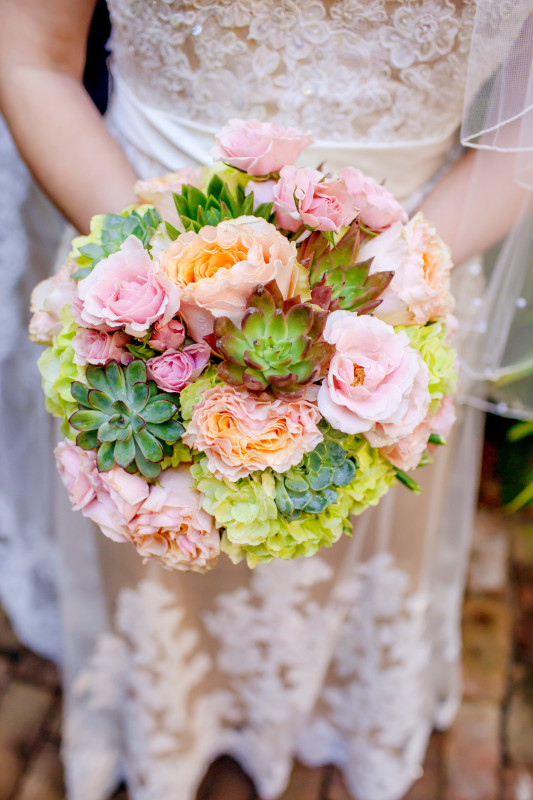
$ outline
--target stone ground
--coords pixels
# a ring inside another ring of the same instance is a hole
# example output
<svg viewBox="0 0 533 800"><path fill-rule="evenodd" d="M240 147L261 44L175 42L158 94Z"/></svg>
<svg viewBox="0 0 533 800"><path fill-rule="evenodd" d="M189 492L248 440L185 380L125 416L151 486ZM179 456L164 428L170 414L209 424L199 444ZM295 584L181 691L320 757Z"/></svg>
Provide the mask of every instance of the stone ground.
<svg viewBox="0 0 533 800"><path fill-rule="evenodd" d="M404 800L533 800L533 515L507 517L499 507L499 490L491 470L491 450L485 453L485 466L463 620L464 700L451 731L433 734L422 774ZM61 694L56 667L21 646L0 611L0 800L63 800L65 795L59 754L61 733ZM281 800L350 800L337 770L329 767L314 771L295 764L290 786ZM212 765L199 792L198 800L255 800L253 787L230 758L222 758ZM127 800L127 790L119 787L112 800Z"/></svg>

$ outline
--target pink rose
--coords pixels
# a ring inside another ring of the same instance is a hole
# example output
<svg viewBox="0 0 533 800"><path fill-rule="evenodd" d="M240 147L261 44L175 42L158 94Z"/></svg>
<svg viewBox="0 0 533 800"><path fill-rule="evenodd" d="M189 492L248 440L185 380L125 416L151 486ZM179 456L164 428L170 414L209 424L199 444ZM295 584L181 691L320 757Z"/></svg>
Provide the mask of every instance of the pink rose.
<svg viewBox="0 0 533 800"><path fill-rule="evenodd" d="M162 351L169 350L177 350L183 343L185 339L185 328L179 320L173 319L163 325L158 322L155 323L149 345L153 349Z"/></svg>
<svg viewBox="0 0 533 800"><path fill-rule="evenodd" d="M73 360L77 365L93 364L97 365L106 364L113 359L123 365L129 364L134 357L124 346L131 340L128 335L120 331L110 334L86 328L80 328L76 333L72 341L72 346L75 352Z"/></svg>
<svg viewBox="0 0 533 800"><path fill-rule="evenodd" d="M373 317L346 311L334 311L328 318L324 332L324 339L335 346L336 352L331 361L329 371L318 392L318 406L325 419L335 428L349 434L364 433L374 447L392 444L413 431L426 415L429 403L428 370L418 353L409 344L409 340L404 331L396 333L392 327ZM379 425L381 442L374 444L372 437Z"/></svg>
<svg viewBox="0 0 533 800"><path fill-rule="evenodd" d="M128 334L141 338L155 321L159 321L163 324L171 319L179 309L179 292L176 286L163 275L156 275L153 263L148 253L136 237L130 236L123 244L120 250L97 263L89 275L78 282L78 296L81 301L80 320L85 327L109 331L123 327Z"/></svg>
<svg viewBox="0 0 533 800"><path fill-rule="evenodd" d="M151 486L149 497L145 499L133 524L132 540L138 551L144 558L160 560L165 566L175 569L204 572L214 566L220 551L220 537L215 527L213 518L201 508L201 494L195 490L193 480L188 468L180 467L176 469L168 469L162 473L157 483Z"/></svg>
<svg viewBox="0 0 533 800"><path fill-rule="evenodd" d="M266 396L253 397L246 392L224 385L203 392L201 402L195 406L191 420L183 437L183 442L206 454L210 471L220 478L228 478L233 481L269 466L278 472L284 472L301 461L304 454L311 451L324 439L317 425L321 418L316 406L311 400L301 396L289 399L273 398Z"/></svg>
<svg viewBox="0 0 533 800"><path fill-rule="evenodd" d="M201 188L202 177L200 168L186 167L178 171L150 179L137 181L134 186L134 192L141 203L152 205L157 209L163 219L169 222L176 227L182 228L173 197L173 193L180 193L182 188L185 184Z"/></svg>
<svg viewBox="0 0 533 800"><path fill-rule="evenodd" d="M456 414L453 396L447 395L442 399L440 404L435 413L429 419L430 432L436 434L444 439L448 437L452 427L456 419Z"/></svg>
<svg viewBox="0 0 533 800"><path fill-rule="evenodd" d="M215 137L216 144L210 152L215 160L220 160L253 176L260 176L279 171L284 165L294 163L304 148L312 143L312 137L293 128L286 128L270 123L264 123L254 119L248 121L233 119Z"/></svg>
<svg viewBox="0 0 533 800"><path fill-rule="evenodd" d="M71 442L65 441L57 446L55 452L58 471L70 497L74 510L81 510L83 514L97 524L105 535L115 541L124 542L131 540L130 524L144 499L148 496L149 488L145 480L137 475L132 475L117 467L103 474L97 471L96 452L84 450Z"/></svg>
<svg viewBox="0 0 533 800"><path fill-rule="evenodd" d="M445 396L435 414L427 416L414 430L411 434L402 438L395 445L382 447L381 452L394 466L405 471L413 469L417 467L426 449L433 452L438 445L428 444L429 434L437 434L444 439L448 436L456 418L453 400L452 396Z"/></svg>
<svg viewBox="0 0 533 800"><path fill-rule="evenodd" d="M430 428L427 420L425 420L417 426L412 433L402 438L392 446L385 446L380 449L381 454L391 462L396 467L404 471L415 469L418 465L427 447L428 438L430 434Z"/></svg>
<svg viewBox="0 0 533 800"><path fill-rule="evenodd" d="M259 218L246 216L233 220L226 220L215 226L205 226L198 233L188 232L181 235L161 256L159 262L159 270L178 286L181 296L180 314L184 319L189 335L199 343L213 331L214 319L220 316L228 316L237 326L243 318L248 298L259 284L264 284L275 278L284 298L293 297L302 271L296 260L296 246L276 230L275 226Z"/></svg>
<svg viewBox="0 0 533 800"><path fill-rule="evenodd" d="M341 227L348 225L355 219L358 210L343 180L328 180L317 170L306 167L285 166L280 173L280 179L274 189L274 208L276 212L278 223L281 227L294 232L303 224L322 231L339 231Z"/></svg>
<svg viewBox="0 0 533 800"><path fill-rule="evenodd" d="M179 392L187 385L197 379L209 361L211 352L210 346L202 342L185 348L180 351L167 351L163 354L149 359L146 363L148 377L156 382L158 387L165 391Z"/></svg>
<svg viewBox="0 0 533 800"><path fill-rule="evenodd" d="M29 326L30 339L40 344L51 345L54 336L58 334L63 327L59 317L64 306L70 304L76 296L76 282L71 278L71 274L78 266L73 262L67 262L59 271L49 278L38 283L32 291L30 309L33 314Z"/></svg>
<svg viewBox="0 0 533 800"><path fill-rule="evenodd" d="M98 488L100 484L96 463L96 453L92 451L86 451L79 447L69 440L65 440L57 445L54 451L58 471L68 493L74 510L84 510L96 497Z"/></svg>
<svg viewBox="0 0 533 800"><path fill-rule="evenodd" d="M420 211L406 226L396 223L379 235L362 246L358 256L359 260L373 259L369 274L384 270L394 270L394 277L382 296L382 302L374 312L378 317L393 325L425 324L429 321L444 318L453 310L454 304L450 291L450 273L452 266L449 248L439 239L433 226L424 219Z"/></svg>
<svg viewBox="0 0 533 800"><path fill-rule="evenodd" d="M404 223L408 220L406 212L390 192L380 185L376 181L359 170L352 167L347 167L340 172L340 177L345 183L349 192L352 196L355 204L359 211L358 218L363 225L374 231L381 231L398 221Z"/></svg>

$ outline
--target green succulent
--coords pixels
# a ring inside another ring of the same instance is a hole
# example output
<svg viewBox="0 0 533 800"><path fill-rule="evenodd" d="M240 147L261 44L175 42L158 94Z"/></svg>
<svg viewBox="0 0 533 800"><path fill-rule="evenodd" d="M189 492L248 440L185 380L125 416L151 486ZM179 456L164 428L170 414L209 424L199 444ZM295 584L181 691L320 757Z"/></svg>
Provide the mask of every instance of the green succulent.
<svg viewBox="0 0 533 800"><path fill-rule="evenodd" d="M206 193L191 185L184 185L180 194L173 195L178 213L186 231L191 230L197 232L206 225L217 226L222 220L235 219L241 216L250 215L272 221L272 203L259 205L254 210L253 206L254 198L252 193L246 196L243 186L238 184L232 192L221 178L215 174L210 180ZM178 232L167 225L167 229L172 236L177 237Z"/></svg>
<svg viewBox="0 0 533 800"><path fill-rule="evenodd" d="M132 235L139 239L145 248L148 248L149 243L162 219L158 211L151 206L143 210L130 209L120 214L106 214L103 219L101 229L98 236L98 241L94 241L81 245L78 249L81 255L78 259L79 268L71 277L78 279L85 278L99 261L118 251L125 240Z"/></svg>
<svg viewBox="0 0 533 800"><path fill-rule="evenodd" d="M381 303L380 296L392 279L394 271L384 271L369 275L372 258L358 263L357 258L361 234L358 226L355 222L335 246L319 232L312 233L299 247L299 260L309 271L312 301L322 307L331 311L338 309L355 311L359 314L366 314L371 312Z"/></svg>
<svg viewBox="0 0 533 800"><path fill-rule="evenodd" d="M72 382L71 395L80 404L69 420L72 427L79 432L76 442L81 448L98 450L97 463L99 471L106 471L117 465L132 473L139 472L146 478L156 478L161 470L161 461L173 453L172 444L178 440L185 429L177 419L178 405L173 396L159 392L155 383L147 380L146 366L142 360L134 360L124 369L114 360L104 367L88 366L86 376L89 386L78 382Z"/></svg>
<svg viewBox="0 0 533 800"><path fill-rule="evenodd" d="M321 442L311 453L306 454L299 465L276 477L276 487L275 500L278 510L285 518L292 520L303 514L318 514L337 501L338 495L336 488L346 486L354 480L356 472L355 462L338 443L331 441Z"/></svg>
<svg viewBox="0 0 533 800"><path fill-rule="evenodd" d="M271 386L275 391L292 392L320 378L324 373L334 351L334 346L320 340L328 313L309 303L301 303L299 297L284 301L276 282L272 281L263 286L258 286L248 301L240 329L227 317L216 318L214 329L217 350L224 360L218 366L218 374L221 379L233 385L244 385L249 391L260 392Z"/></svg>

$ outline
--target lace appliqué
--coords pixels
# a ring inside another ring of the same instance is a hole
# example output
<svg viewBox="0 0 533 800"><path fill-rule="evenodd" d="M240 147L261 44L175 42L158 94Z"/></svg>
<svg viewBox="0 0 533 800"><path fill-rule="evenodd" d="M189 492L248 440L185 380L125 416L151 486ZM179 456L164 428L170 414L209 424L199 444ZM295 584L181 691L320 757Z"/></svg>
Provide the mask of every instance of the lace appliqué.
<svg viewBox="0 0 533 800"><path fill-rule="evenodd" d="M245 116L311 128L317 139L339 141L409 141L450 134L460 121L469 43L473 22L474 0L413 0L404 3L385 0L280 0L266 4L263 0L132 0L109 0L113 24L112 47L115 66L145 102L175 111L179 117L217 128L233 117Z"/></svg>
<svg viewBox="0 0 533 800"><path fill-rule="evenodd" d="M191 800L208 762L222 751L233 754L253 777L262 796L275 797L285 789L295 753L311 764L338 763L360 800L398 800L413 780L423 755L431 717L428 665L431 646L426 629L427 599L409 592L409 576L395 565L392 555L381 554L356 567L352 575L338 582L334 569L319 557L292 563L277 562L254 571L248 585L217 595L196 626L188 624L178 593L148 579L141 582L135 591L123 590L119 600L116 634L103 636L90 668L77 679L76 692L90 714L106 708L121 715L130 790L135 800L168 800L180 785L180 799ZM102 800L103 794L88 795L86 782L73 797L85 800Z"/></svg>

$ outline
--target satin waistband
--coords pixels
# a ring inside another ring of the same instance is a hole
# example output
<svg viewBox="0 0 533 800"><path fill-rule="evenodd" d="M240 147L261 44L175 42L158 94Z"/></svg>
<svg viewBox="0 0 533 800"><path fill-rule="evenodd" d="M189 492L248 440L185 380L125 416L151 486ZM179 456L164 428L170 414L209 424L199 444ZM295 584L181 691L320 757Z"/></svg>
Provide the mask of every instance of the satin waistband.
<svg viewBox="0 0 533 800"><path fill-rule="evenodd" d="M177 114L154 107L140 99L121 76L113 72L113 91L107 117L110 129L122 141L141 178L153 177L157 173L173 171L185 166L209 165L213 162L210 153L216 128L180 118ZM299 163L315 167L323 163L328 171L336 171L348 165L356 166L380 182L385 181L388 189L401 201L413 196L446 164L448 154L457 137L456 132L452 131L437 139L390 143L384 142L368 143L325 141L317 141L302 153Z"/></svg>

